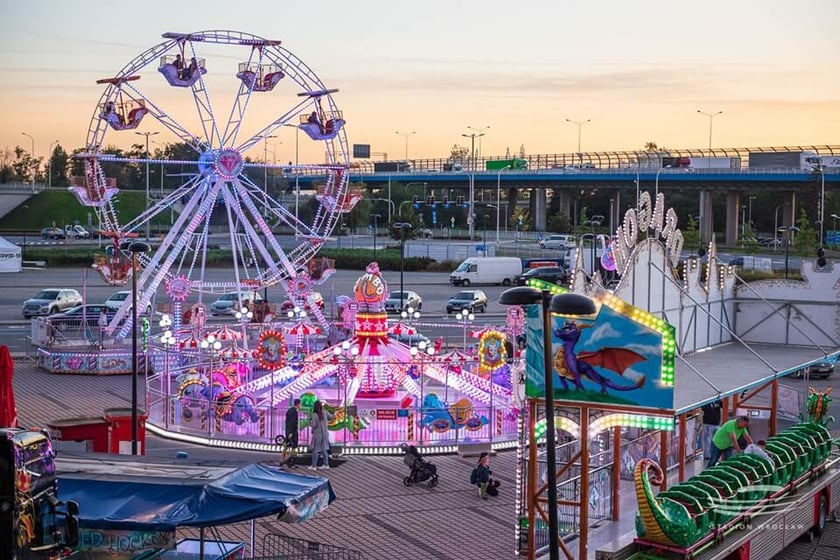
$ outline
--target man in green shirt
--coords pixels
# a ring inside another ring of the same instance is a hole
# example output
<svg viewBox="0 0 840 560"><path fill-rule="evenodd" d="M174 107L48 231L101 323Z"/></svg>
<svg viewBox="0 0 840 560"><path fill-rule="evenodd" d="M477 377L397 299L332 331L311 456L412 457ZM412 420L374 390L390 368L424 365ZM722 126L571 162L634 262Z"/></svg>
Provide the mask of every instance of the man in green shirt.
<svg viewBox="0 0 840 560"><path fill-rule="evenodd" d="M735 419L730 420L724 423L714 434L710 451L710 458L707 468L711 468L717 463L722 455L726 460L732 455L733 450L742 451L739 446L738 441L742 436L746 441L748 445L753 443L748 431L749 422L749 418L745 416L740 416Z"/></svg>

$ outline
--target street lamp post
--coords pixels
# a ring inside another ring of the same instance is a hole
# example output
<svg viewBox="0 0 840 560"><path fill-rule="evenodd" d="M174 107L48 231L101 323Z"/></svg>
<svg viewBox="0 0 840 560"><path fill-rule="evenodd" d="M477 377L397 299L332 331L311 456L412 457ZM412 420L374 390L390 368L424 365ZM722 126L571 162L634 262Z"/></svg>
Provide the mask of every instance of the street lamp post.
<svg viewBox="0 0 840 560"><path fill-rule="evenodd" d="M410 223L401 222L394 224L394 227L400 231L400 309L404 309L404 301L403 303L404 295L404 246L406 230L411 230L412 226Z"/></svg>
<svg viewBox="0 0 840 560"><path fill-rule="evenodd" d="M582 126L592 121L591 119L587 119L584 121L577 121L567 118L566 121L567 122L574 124L578 127L578 134L577 151L581 165L583 162L582 158L581 145L581 136Z"/></svg>
<svg viewBox="0 0 840 560"><path fill-rule="evenodd" d="M511 165L506 165L498 171L497 178L497 190L496 213L496 244L498 248L500 241L500 195L501 191L500 178L502 171L511 168Z"/></svg>
<svg viewBox="0 0 840 560"><path fill-rule="evenodd" d="M797 226L783 226L778 228L778 231L786 234L784 238L785 240L785 279L788 279L789 275L789 249L792 239L792 234L801 231Z"/></svg>
<svg viewBox="0 0 840 560"><path fill-rule="evenodd" d="M33 166L35 162L35 141L33 136L25 132L22 132L22 136L23 135L29 138L31 142L31 154L33 162ZM33 169L33 175L32 180L34 186L35 178L35 169Z"/></svg>
<svg viewBox="0 0 840 560"><path fill-rule="evenodd" d="M482 127L475 127L467 126L468 129L476 131L478 134L479 143L478 148L478 155L480 158L483 154L482 147L482 142L481 138L484 134L484 131L492 127L488 126Z"/></svg>
<svg viewBox="0 0 840 560"><path fill-rule="evenodd" d="M26 225L28 225L28 216L26 211L28 210L29 206L25 204L21 207L24 212L24 216L23 243L21 253L21 257L22 265L25 260L25 253L27 242L26 233L27 235L26 229Z"/></svg>
<svg viewBox="0 0 840 560"><path fill-rule="evenodd" d="M557 472L553 382L554 372L551 330L552 326L551 313L567 315L593 315L596 309L593 301L585 296L573 293L565 293L552 296L551 292L538 290L530 287L517 287L505 291L501 294L499 302L503 305L530 305L541 304L543 316L543 351L545 378L546 443L549 546L549 560L559 560L560 556L559 525L558 520ZM589 500L588 486L581 489L581 517L580 551L579 558L586 558L588 505ZM588 473L588 440L582 433L581 440L581 472ZM589 423L585 413L581 419L582 432L586 432L585 425ZM584 481L588 480L588 475L584 474Z"/></svg>
<svg viewBox="0 0 840 560"><path fill-rule="evenodd" d="M708 113L698 109L697 113L701 114L709 118L709 130L708 151L709 155L707 157L707 167L711 168L712 141L713 122L713 118L723 113L723 110L715 112Z"/></svg>
<svg viewBox="0 0 840 560"><path fill-rule="evenodd" d="M373 234L373 260L376 261L377 249L377 239L378 219L382 217L381 214L373 213L369 217L373 219L374 223Z"/></svg>
<svg viewBox="0 0 840 560"><path fill-rule="evenodd" d="M300 195L299 182L299 171L298 167L299 163L299 136L300 128L296 125L287 123L282 126L295 128L296 132L295 133L295 236L297 237L299 231L298 227L299 219L299 199Z"/></svg>
<svg viewBox="0 0 840 560"><path fill-rule="evenodd" d="M474 196L475 174L475 138L478 137L480 139L485 133L471 133L467 134L462 134L462 137L471 138L470 165L469 202L468 217L468 230L470 241L471 243L473 240L475 228L474 227L474 219L475 215L474 210Z"/></svg>
<svg viewBox="0 0 840 560"><path fill-rule="evenodd" d="M137 326L137 276L138 272L137 257L138 253L148 253L151 249L148 243L136 241L129 245L128 250L131 254L132 262L132 382L131 405L131 421L132 455L138 455L138 385L137 381L138 369Z"/></svg>
<svg viewBox="0 0 840 560"><path fill-rule="evenodd" d="M48 163L48 188L51 188L52 180L51 166L52 156L52 152L53 146L59 144L59 140L57 140L51 143L50 143L47 156L48 158L47 165Z"/></svg>
<svg viewBox="0 0 840 560"><path fill-rule="evenodd" d="M777 249L779 236L777 234L781 231L778 225L778 214L779 210L783 208L786 205L784 204L777 205L774 211L774 253Z"/></svg>
<svg viewBox="0 0 840 560"><path fill-rule="evenodd" d="M149 159L150 155L149 148L149 138L160 133L158 132L150 132L134 132L138 135L145 136L145 156L146 160L145 173L145 196L146 208L149 208L150 188L150 182L149 184L150 176ZM146 239L150 239L150 228L151 220L146 220Z"/></svg>
<svg viewBox="0 0 840 560"><path fill-rule="evenodd" d="M662 171L666 169L670 169L671 165L670 164L660 168L657 172L655 176L655 191L654 204L655 204L657 197L658 199L659 181L659 176Z"/></svg>
<svg viewBox="0 0 840 560"><path fill-rule="evenodd" d="M405 162L408 163L408 140L410 136L416 134L416 131L406 132L395 131L396 134L404 137L405 141Z"/></svg>

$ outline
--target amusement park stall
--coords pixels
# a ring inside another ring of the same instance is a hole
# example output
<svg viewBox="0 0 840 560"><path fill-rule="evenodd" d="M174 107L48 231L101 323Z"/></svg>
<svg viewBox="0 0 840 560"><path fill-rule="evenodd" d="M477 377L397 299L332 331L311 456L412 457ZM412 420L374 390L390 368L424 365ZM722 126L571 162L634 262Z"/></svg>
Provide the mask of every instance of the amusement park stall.
<svg viewBox="0 0 840 560"><path fill-rule="evenodd" d="M210 540L176 539L176 529L188 527L198 528L201 534L218 526L273 516L284 522L297 523L306 521L327 507L335 498L330 482L322 477L290 474L277 467L261 464L251 464L240 468L165 464L110 458L106 460L70 459L57 460L58 479L62 499L79 503L79 537L78 552L81 558L165 558L177 551L176 558L203 550L206 558L244 558L245 544ZM255 543L248 543L252 552Z"/></svg>

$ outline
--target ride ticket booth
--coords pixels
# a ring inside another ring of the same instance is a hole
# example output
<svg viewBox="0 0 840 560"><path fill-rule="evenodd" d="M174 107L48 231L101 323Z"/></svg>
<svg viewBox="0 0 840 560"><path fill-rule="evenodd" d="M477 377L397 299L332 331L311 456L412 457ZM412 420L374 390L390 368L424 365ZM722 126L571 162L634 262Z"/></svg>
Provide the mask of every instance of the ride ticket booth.
<svg viewBox="0 0 840 560"><path fill-rule="evenodd" d="M104 416L107 427L107 453L128 455L132 454L132 429L131 425L132 411L128 408L112 408L104 410ZM138 455L145 455L145 437L146 433L145 426L147 415L144 411L137 411L137 427Z"/></svg>

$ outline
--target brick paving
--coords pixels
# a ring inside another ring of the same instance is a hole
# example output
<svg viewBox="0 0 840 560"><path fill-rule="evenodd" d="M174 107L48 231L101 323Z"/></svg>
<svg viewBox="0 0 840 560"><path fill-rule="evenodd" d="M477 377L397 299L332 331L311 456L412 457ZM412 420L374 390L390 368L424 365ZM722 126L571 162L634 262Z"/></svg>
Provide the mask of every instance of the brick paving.
<svg viewBox="0 0 840 560"><path fill-rule="evenodd" d="M313 519L302 524L280 523L269 517L257 521L255 555L262 554L262 537L269 533L279 533L292 537L363 551L367 560L389 560L395 558L473 560L479 558L486 560L513 558L515 517L514 505L515 453L506 451L493 458L492 469L503 485L499 497L482 501L469 483L469 475L475 460L454 455L430 458L438 469L440 483L434 490L425 485L406 487L401 482L408 472L400 457L350 457L338 467L317 473L330 479L337 498L332 505ZM106 408L129 408L131 403L131 381L129 376L103 376L51 375L18 357L15 367L14 384L21 426L46 426L50 420L101 415ZM210 449L163 439L149 434L147 456L175 463L177 451L187 451L190 461L236 462L277 461L276 455L235 450ZM249 542L250 524L243 523L220 528L221 538ZM55 442L61 457L84 453L84 445L74 442ZM183 531L182 536L197 536L197 531ZM298 469L299 474L310 474L307 469ZM142 380L139 384L142 397Z"/></svg>
<svg viewBox="0 0 840 560"><path fill-rule="evenodd" d="M422 560L498 560L514 558L515 497L513 492L515 477L515 452L503 452L493 457L491 468L502 483L500 497L482 501L468 481L474 459L452 455L432 457L440 477L440 486L430 490L425 484L406 488L401 482L408 472L400 457L350 457L338 467L317 474L328 477L338 498L332 505L313 519L302 524L278 523L272 517L257 520L255 555L271 555L260 546L264 535L271 533L362 551L367 560L388 560L399 558ZM129 376L102 376L54 375L44 372L22 358L16 358L14 383L21 426L43 426L55 419L102 415L104 408L130 408L131 381ZM230 463L276 461L276 455L236 450L210 449L167 440L149 434L147 456L166 462L176 462L177 451L187 451L190 462ZM811 543L796 543L773 560L821 560L840 557L840 523L830 522L822 538ZM222 539L250 542L250 524L243 523L218 528ZM84 454L83 445L73 442L55 442L61 456ZM197 531L183 531L179 536L198 537ZM589 544L594 544L600 531L594 531ZM590 546L590 557L594 558L595 547ZM144 384L139 380L141 399ZM301 474L310 473L305 469L298 469ZM622 512L631 511L622 504Z"/></svg>

